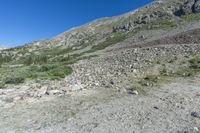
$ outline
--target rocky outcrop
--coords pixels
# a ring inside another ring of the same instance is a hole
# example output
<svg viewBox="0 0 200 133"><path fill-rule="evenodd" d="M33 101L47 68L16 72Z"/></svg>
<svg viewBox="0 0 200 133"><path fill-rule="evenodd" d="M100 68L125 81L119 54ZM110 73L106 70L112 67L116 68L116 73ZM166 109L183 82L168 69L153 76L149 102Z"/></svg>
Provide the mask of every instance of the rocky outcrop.
<svg viewBox="0 0 200 133"><path fill-rule="evenodd" d="M196 0L191 0L185 3L184 4L181 8L181 12L183 15L187 15L193 13L193 8L195 1Z"/></svg>
<svg viewBox="0 0 200 133"><path fill-rule="evenodd" d="M186 15L194 13L200 13L200 0L188 0L188 1L183 4L184 5L181 5L179 9L175 11L175 15L177 16Z"/></svg>
<svg viewBox="0 0 200 133"><path fill-rule="evenodd" d="M200 13L200 0L197 0L194 5L194 12L196 13Z"/></svg>
<svg viewBox="0 0 200 133"><path fill-rule="evenodd" d="M115 26L113 26L113 32L128 31L130 31L142 25L143 24L148 24L146 23L150 22L151 18L150 15L145 13L146 14L143 14L136 18L131 19L127 22L125 22L119 25Z"/></svg>
<svg viewBox="0 0 200 133"><path fill-rule="evenodd" d="M142 26L151 22L157 19L158 18L167 19L171 19L173 18L173 14L172 10L164 10L163 8L163 11L155 10L151 10L147 12L142 14L135 18L131 18L126 21L125 22L120 24L116 26L113 26L113 32L130 31L131 31L139 27L143 27Z"/></svg>

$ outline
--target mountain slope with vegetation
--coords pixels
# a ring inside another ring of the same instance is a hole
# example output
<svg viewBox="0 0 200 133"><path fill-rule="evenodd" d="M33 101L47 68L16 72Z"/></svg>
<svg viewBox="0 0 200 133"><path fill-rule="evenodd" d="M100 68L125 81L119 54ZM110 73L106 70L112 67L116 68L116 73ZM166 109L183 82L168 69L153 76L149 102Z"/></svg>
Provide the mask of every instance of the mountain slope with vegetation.
<svg viewBox="0 0 200 133"><path fill-rule="evenodd" d="M166 32L172 29L188 23L191 21L198 21L199 13L199 8L198 1L191 1L191 2L172 0L166 1L156 1L142 8L118 17L108 18L99 19L80 27L74 28L51 39L33 42L29 44L22 46L1 51L0 61L3 66L3 68L9 66L24 66L18 69L23 69L22 71L27 74L14 74L18 77L21 77L25 79L37 79L38 77L42 79L56 79L68 75L70 68L66 68L66 71L54 70L54 68L58 69L58 66L64 66L75 62L84 58L88 58L87 53L94 53L97 51L105 49L105 48L124 41L129 38L142 31L155 30L162 30ZM32 70L35 74L30 73ZM6 79L2 79L4 83ZM142 35L142 40L145 40ZM14 77L13 76L8 74L8 76Z"/></svg>

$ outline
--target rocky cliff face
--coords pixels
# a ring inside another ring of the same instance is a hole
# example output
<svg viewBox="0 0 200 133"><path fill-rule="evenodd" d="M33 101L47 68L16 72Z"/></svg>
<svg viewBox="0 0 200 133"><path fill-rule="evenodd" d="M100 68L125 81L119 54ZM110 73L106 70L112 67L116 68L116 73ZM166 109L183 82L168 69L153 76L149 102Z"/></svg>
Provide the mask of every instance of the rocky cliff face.
<svg viewBox="0 0 200 133"><path fill-rule="evenodd" d="M185 2L178 7L178 10L175 11L175 15L179 16L183 15L186 15L194 13L200 13L200 1L198 0L189 0Z"/></svg>

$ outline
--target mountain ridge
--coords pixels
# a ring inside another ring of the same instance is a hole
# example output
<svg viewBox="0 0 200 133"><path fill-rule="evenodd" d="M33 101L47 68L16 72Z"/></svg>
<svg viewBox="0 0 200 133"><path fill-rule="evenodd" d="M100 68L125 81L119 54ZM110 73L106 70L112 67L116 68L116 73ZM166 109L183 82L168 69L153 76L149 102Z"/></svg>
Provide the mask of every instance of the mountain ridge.
<svg viewBox="0 0 200 133"><path fill-rule="evenodd" d="M57 35L54 37L50 39L39 41L39 43L53 46L59 46L63 45L70 46L80 45L81 41L84 43L89 42L88 37L94 36L96 34L100 34L98 39L102 39L105 38L104 35L101 34L101 32L96 32L99 30L106 33L110 34L112 34L113 28L115 28L115 30L127 30L125 29L129 27L128 26L127 24L120 26L113 26L109 27L110 23L112 25L116 25L120 19L126 19L132 16L132 15L134 16L139 9L139 11L150 6L156 6L160 7L162 4L166 2L167 1L155 1L147 5L146 5L142 8L131 11L128 13L123 14L119 16L116 16L108 18L101 18L85 24L84 25L75 27L62 33ZM145 20L144 21L144 22L140 22L138 21L143 21L143 20L136 20L140 23L144 23L150 20ZM168 14L174 15L176 11L169 10L173 12ZM102 31L101 26L105 27L105 29L103 29ZM140 19L144 19L145 18L138 18ZM184 1L180 2L183 3L184 3ZM164 12L166 12L165 9ZM145 16L148 17L150 16Z"/></svg>

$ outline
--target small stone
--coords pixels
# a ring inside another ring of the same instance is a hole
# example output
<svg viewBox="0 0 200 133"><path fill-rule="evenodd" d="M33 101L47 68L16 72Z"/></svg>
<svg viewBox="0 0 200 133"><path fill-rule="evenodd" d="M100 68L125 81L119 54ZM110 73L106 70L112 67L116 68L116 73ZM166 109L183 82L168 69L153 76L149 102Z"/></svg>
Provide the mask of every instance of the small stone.
<svg viewBox="0 0 200 133"><path fill-rule="evenodd" d="M199 132L199 128L198 127L194 127L194 130L198 132Z"/></svg>
<svg viewBox="0 0 200 133"><path fill-rule="evenodd" d="M47 92L49 96L50 95L56 95L61 94L63 93L59 90L51 90Z"/></svg>
<svg viewBox="0 0 200 133"><path fill-rule="evenodd" d="M156 106L152 107L155 109L160 109Z"/></svg>
<svg viewBox="0 0 200 133"><path fill-rule="evenodd" d="M13 97L7 97L3 100L7 103L12 103L13 101Z"/></svg>
<svg viewBox="0 0 200 133"><path fill-rule="evenodd" d="M76 84L73 86L71 86L71 89L74 91L78 91L83 89L83 86L80 84Z"/></svg>
<svg viewBox="0 0 200 133"><path fill-rule="evenodd" d="M31 88L28 86L23 86L19 88L22 90L27 90Z"/></svg>
<svg viewBox="0 0 200 133"><path fill-rule="evenodd" d="M5 104L6 103L0 100L0 107L3 107Z"/></svg>
<svg viewBox="0 0 200 133"><path fill-rule="evenodd" d="M198 97L200 97L200 93L199 93L195 95Z"/></svg>
<svg viewBox="0 0 200 133"><path fill-rule="evenodd" d="M187 131L179 131L176 133L190 133Z"/></svg>
<svg viewBox="0 0 200 133"><path fill-rule="evenodd" d="M12 99L14 100L12 101L16 102L22 99L20 96L18 96Z"/></svg>
<svg viewBox="0 0 200 133"><path fill-rule="evenodd" d="M131 91L127 92L130 94L137 95L139 94L137 90L133 90L135 91Z"/></svg>
<svg viewBox="0 0 200 133"><path fill-rule="evenodd" d="M114 85L114 81L112 80L111 79L110 84Z"/></svg>
<svg viewBox="0 0 200 133"><path fill-rule="evenodd" d="M38 90L34 96L36 97L40 97L44 96L47 92L48 87L47 86L43 86L40 90Z"/></svg>
<svg viewBox="0 0 200 133"><path fill-rule="evenodd" d="M5 108L11 108L16 104L14 103L7 103L9 104L5 104L4 107Z"/></svg>
<svg viewBox="0 0 200 133"><path fill-rule="evenodd" d="M200 115L196 112L192 112L191 115L192 116L196 118L199 118L200 120Z"/></svg>

